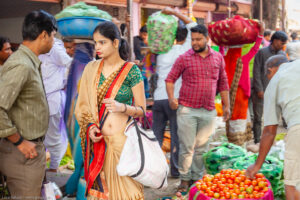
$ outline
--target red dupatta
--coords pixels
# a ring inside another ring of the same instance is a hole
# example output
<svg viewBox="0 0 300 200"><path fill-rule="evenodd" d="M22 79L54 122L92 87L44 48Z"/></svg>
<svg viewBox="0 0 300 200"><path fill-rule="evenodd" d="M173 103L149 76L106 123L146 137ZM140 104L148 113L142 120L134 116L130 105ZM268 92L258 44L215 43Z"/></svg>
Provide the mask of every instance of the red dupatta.
<svg viewBox="0 0 300 200"><path fill-rule="evenodd" d="M104 139L102 139L98 142L97 143L93 143L94 157L91 163L90 162L90 141L88 131L89 133L89 128L87 129L86 138L86 147L87 145L85 156L84 169L84 173L85 179L87 183L86 188L86 194L88 193L97 177L100 173L102 169L104 163L106 146L105 143ZM106 93L105 98L107 98L114 99L116 96L127 75L131 69L134 64L132 63L126 62L110 86ZM105 104L102 104L99 110L99 121L104 117L106 113ZM98 78L97 82L99 83L100 77L102 70L103 64L103 60L100 64L98 71ZM101 133L96 136L98 136L102 135Z"/></svg>

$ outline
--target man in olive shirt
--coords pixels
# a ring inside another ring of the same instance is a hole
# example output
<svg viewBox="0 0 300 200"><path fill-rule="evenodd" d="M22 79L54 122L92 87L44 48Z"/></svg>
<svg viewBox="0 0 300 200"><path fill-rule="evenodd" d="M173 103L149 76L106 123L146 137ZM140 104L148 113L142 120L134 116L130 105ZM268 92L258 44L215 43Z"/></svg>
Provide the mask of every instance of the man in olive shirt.
<svg viewBox="0 0 300 200"><path fill-rule="evenodd" d="M43 141L45 135L48 128L49 113L48 106L42 81L40 66L41 64L37 55L48 53L52 47L56 30L56 21L54 17L44 11L33 11L26 16L23 25L22 30L23 42L17 51L10 56L3 66L0 75L0 136L1 140L0 149L0 170L7 178L7 182L9 190L13 199L35 199L40 198L42 182L45 174L45 166L46 162Z"/></svg>

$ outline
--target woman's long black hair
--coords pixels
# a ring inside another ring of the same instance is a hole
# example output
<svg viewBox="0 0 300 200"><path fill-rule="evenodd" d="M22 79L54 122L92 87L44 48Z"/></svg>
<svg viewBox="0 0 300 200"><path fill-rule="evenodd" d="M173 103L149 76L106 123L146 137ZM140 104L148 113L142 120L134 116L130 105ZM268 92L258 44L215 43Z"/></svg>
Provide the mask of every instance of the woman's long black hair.
<svg viewBox="0 0 300 200"><path fill-rule="evenodd" d="M123 60L127 61L129 57L129 46L126 40L122 38L121 37L120 32L118 28L114 23L109 21L106 21L101 23L95 28L94 33L98 32L99 33L103 36L110 39L112 42L116 39L119 40L119 52L120 56Z"/></svg>

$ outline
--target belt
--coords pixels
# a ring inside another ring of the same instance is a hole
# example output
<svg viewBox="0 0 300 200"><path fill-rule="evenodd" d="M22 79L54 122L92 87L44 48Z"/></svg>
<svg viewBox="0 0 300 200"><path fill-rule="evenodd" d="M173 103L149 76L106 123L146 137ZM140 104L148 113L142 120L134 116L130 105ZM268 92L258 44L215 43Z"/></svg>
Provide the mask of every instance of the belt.
<svg viewBox="0 0 300 200"><path fill-rule="evenodd" d="M35 142L43 142L45 138L45 136L41 136L41 137L34 139L28 141Z"/></svg>

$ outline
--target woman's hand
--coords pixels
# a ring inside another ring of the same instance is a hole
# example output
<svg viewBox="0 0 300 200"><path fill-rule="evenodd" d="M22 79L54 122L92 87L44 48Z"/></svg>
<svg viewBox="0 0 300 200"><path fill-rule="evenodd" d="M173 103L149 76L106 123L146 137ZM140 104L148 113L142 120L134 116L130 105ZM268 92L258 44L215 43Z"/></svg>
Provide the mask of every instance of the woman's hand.
<svg viewBox="0 0 300 200"><path fill-rule="evenodd" d="M125 105L116 101L112 99L105 99L101 102L105 104L106 108L109 112L124 112L125 110Z"/></svg>
<svg viewBox="0 0 300 200"><path fill-rule="evenodd" d="M103 135L99 136L96 135L99 133L100 133L100 129L96 126L94 126L90 128L89 132L89 136L91 140L95 143L99 142L103 137Z"/></svg>

